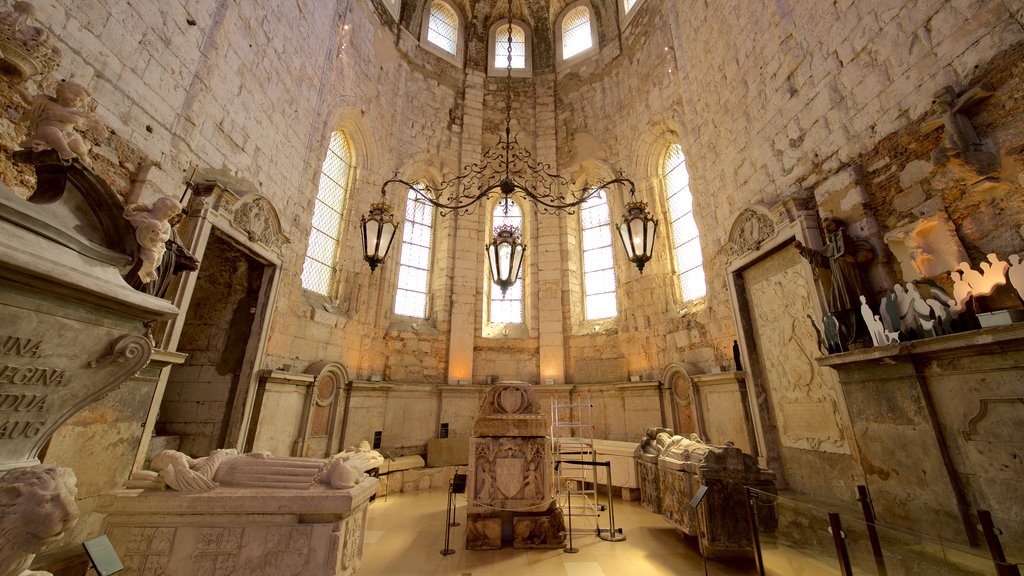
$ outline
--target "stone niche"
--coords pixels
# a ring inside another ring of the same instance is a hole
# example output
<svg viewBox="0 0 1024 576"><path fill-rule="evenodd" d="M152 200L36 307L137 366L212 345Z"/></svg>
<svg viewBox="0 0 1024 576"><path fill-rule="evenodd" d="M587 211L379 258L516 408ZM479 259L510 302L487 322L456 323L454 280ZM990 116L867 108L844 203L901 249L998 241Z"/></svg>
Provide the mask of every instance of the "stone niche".
<svg viewBox="0 0 1024 576"><path fill-rule="evenodd" d="M514 548L559 548L564 546L565 532L562 513L557 503L549 436L550 421L543 413L532 387L527 384L502 383L491 387L482 400L470 443L469 470L467 489L467 515L466 548L471 550L498 549L511 544Z"/></svg>

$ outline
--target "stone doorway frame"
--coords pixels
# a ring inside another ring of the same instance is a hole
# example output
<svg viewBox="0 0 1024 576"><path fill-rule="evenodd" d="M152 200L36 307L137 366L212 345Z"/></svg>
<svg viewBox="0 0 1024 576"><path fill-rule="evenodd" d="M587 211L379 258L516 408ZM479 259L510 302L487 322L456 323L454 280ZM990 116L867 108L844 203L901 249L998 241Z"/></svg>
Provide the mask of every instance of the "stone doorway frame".
<svg viewBox="0 0 1024 576"><path fill-rule="evenodd" d="M268 198L257 192L229 188L227 184L217 179L205 179L192 185L190 198L187 203L188 217L181 235L181 242L202 262L210 236L215 231L265 267L254 321L260 331L247 347L230 416L225 424L226 429L225 448L243 449L255 399L259 375L268 339L271 316L279 285L283 246L291 241L283 234L278 210ZM198 278L197 272L186 272L172 282L169 294L174 294L174 303L181 311L164 332L159 348L165 351L176 351ZM171 370L164 370L158 383L144 428L143 437L135 463L135 470L142 469Z"/></svg>
<svg viewBox="0 0 1024 576"><path fill-rule="evenodd" d="M777 422L766 385L766 380L758 357L747 296L742 274L747 269L798 240L810 248L819 249L823 248L816 211L807 209L801 200L790 198L770 206L763 204L752 204L740 211L732 223L727 242L723 245L722 252L726 258L727 277L740 351L744 369L749 410L755 443L752 447L761 465L778 470ZM813 304L817 318L822 316L824 296L813 277L811 267L805 265L804 270L808 286L815 286Z"/></svg>

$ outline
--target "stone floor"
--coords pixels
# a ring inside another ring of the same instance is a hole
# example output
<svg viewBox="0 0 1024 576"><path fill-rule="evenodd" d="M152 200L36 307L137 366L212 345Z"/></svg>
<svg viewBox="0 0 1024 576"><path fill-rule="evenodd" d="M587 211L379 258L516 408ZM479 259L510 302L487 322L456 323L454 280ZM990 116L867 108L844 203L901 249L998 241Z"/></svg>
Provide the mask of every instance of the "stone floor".
<svg viewBox="0 0 1024 576"><path fill-rule="evenodd" d="M593 519L574 520L574 545L580 552L568 555L561 550L530 550L468 551L464 549L465 499L459 496L456 518L462 525L452 528L450 548L455 550L454 554L443 557L446 491L433 490L389 495L386 501L379 497L370 505L363 563L359 576L400 576L423 575L488 576L702 576L705 572L695 539L682 539L675 529L660 516L650 513L636 502L615 501L616 522L628 539L613 543L601 540L593 534ZM811 576L839 574L834 558L811 558L792 550L775 548L764 551L767 574L777 576ZM724 563L708 562L707 575L728 576L756 574L754 563ZM591 531L581 533L576 531L580 523L591 526ZM601 516L601 526L607 526L607 514Z"/></svg>

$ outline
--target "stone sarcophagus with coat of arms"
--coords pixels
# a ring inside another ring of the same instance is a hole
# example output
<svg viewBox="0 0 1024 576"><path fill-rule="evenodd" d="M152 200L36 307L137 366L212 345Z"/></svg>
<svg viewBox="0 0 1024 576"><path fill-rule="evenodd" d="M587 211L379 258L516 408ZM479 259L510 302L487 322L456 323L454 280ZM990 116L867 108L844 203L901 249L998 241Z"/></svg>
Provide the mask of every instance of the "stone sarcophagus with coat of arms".
<svg viewBox="0 0 1024 576"><path fill-rule="evenodd" d="M549 420L542 412L531 385L518 383L501 383L490 388L483 399L470 442L466 545L466 549L497 549L510 544L517 548L554 548L564 546L565 532L561 510L557 505L553 474L553 459L549 446Z"/></svg>

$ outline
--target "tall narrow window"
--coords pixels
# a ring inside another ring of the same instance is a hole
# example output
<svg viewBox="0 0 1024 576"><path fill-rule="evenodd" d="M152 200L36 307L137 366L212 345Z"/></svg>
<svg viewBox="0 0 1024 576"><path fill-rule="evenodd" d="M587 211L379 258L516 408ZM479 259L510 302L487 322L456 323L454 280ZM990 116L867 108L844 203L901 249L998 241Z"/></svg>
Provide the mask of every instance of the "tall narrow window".
<svg viewBox="0 0 1024 576"><path fill-rule="evenodd" d="M301 278L303 288L326 296L330 295L338 259L338 250L341 218L352 169L352 158L350 142L344 132L336 131L332 133L326 157L322 166L318 191L315 202L311 229Z"/></svg>
<svg viewBox="0 0 1024 576"><path fill-rule="evenodd" d="M447 52L453 55L457 54L458 40L458 16L454 9L441 0L434 0L431 5L427 33L427 40Z"/></svg>
<svg viewBox="0 0 1024 576"><path fill-rule="evenodd" d="M692 209L692 197L681 144L672 144L667 151L663 165L663 175L665 183L670 217L672 221L672 239L676 264L676 270L679 275L682 295L685 302L702 297L706 294L706 287L699 236Z"/></svg>
<svg viewBox="0 0 1024 576"><path fill-rule="evenodd" d="M521 323L523 319L522 301L523 297L523 276L521 272L519 278L507 291L503 296L500 289L495 285L491 284L490 297L490 323ZM496 205L492 214L492 228L503 224L515 226L522 230L522 211L514 201L509 201L506 214L505 204L500 202Z"/></svg>
<svg viewBox="0 0 1024 576"><path fill-rule="evenodd" d="M526 35L524 29L517 25L505 23L496 28L494 46L494 69L506 69L508 65L508 39L510 26L512 35L511 53L513 69L526 69Z"/></svg>
<svg viewBox="0 0 1024 576"><path fill-rule="evenodd" d="M616 286L612 252L612 237L608 204L603 194L594 195L584 203L581 210L581 221L584 277L585 315L588 321L616 316Z"/></svg>
<svg viewBox="0 0 1024 576"><path fill-rule="evenodd" d="M420 197L413 188L408 193L403 226L402 245L397 290L394 309L396 314L420 318L425 318L432 238L433 207ZM416 186L422 189L422 184Z"/></svg>
<svg viewBox="0 0 1024 576"><path fill-rule="evenodd" d="M562 33L562 60L567 59L580 53L592 47L593 43L592 38L590 10L585 6L579 6L569 11L563 18L561 27Z"/></svg>

